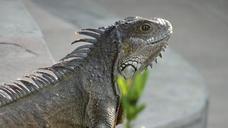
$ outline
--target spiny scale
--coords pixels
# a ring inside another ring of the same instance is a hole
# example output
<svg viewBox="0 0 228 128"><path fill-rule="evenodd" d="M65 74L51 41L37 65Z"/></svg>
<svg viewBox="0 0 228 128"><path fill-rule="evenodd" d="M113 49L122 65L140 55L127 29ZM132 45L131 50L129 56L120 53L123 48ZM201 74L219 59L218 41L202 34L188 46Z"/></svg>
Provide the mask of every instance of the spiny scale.
<svg viewBox="0 0 228 128"><path fill-rule="evenodd" d="M168 46L168 44L164 45L161 49L162 51L166 51L165 50ZM162 54L163 53L159 53L158 55L161 59L163 57ZM150 68L153 68L153 62L152 62L149 64ZM154 60L155 63L158 63L158 61L156 57Z"/></svg>
<svg viewBox="0 0 228 128"><path fill-rule="evenodd" d="M80 29L83 30L95 32L101 34L105 33L104 32L104 30L98 29L86 28L88 29Z"/></svg>
<svg viewBox="0 0 228 128"><path fill-rule="evenodd" d="M162 58L162 54L160 52L159 57Z"/></svg>
<svg viewBox="0 0 228 128"><path fill-rule="evenodd" d="M70 44L74 44L79 42L83 42L96 43L98 41L96 39L85 38L81 39L76 40Z"/></svg>
<svg viewBox="0 0 228 128"><path fill-rule="evenodd" d="M155 62L158 63L157 57L156 59L155 57Z"/></svg>

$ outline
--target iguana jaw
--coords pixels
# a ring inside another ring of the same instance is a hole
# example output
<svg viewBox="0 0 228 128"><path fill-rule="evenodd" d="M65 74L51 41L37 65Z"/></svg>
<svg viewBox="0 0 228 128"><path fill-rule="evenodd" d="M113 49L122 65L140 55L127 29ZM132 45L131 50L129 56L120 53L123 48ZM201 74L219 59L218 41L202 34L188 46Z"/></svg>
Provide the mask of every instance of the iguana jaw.
<svg viewBox="0 0 228 128"><path fill-rule="evenodd" d="M152 62L154 62L154 60L157 64L157 57L162 57L161 52L165 50L168 45L167 42L159 42L161 43L156 43L149 46L147 47L152 47L149 49L154 49L149 53L147 53L151 55L145 56L141 55L134 57L132 57L128 59L121 63L120 68L119 68L121 73L125 78L129 78L133 77L136 72L140 72L144 70L149 66L153 67L152 66Z"/></svg>

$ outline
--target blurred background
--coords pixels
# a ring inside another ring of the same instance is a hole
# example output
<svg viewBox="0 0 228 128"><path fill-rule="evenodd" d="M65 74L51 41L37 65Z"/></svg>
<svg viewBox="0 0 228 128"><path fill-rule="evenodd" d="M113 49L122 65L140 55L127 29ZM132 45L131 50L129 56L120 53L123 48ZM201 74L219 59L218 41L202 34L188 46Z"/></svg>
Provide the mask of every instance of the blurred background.
<svg viewBox="0 0 228 128"><path fill-rule="evenodd" d="M23 0L23 1L31 14L41 28L45 39L55 59L57 60L61 58L73 48L68 44L75 39L73 34L75 30L85 26L87 27L94 26L90 23L92 19L96 18L97 25L110 24L113 20L129 16L135 16L135 15L149 18L156 17L162 17L171 21L174 27L174 33L170 41L170 47L176 51L186 59L190 63L202 74L209 89L210 103L208 125L209 128L228 128L228 111L227 113L228 104L227 100L228 94L228 88L226 79L228 78L228 50L227 52L228 44L228 0L86 0L82 1L78 0ZM89 13L88 16L81 15L80 11L84 11L84 13ZM85 22L90 19L90 22Z"/></svg>

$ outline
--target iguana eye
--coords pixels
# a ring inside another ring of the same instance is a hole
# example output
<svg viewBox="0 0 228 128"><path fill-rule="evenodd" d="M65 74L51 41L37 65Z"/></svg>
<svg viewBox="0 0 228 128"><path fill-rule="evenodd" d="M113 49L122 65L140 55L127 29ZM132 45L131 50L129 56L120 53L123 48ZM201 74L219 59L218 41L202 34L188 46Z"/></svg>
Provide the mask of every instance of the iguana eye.
<svg viewBox="0 0 228 128"><path fill-rule="evenodd" d="M147 23L144 24L140 26L140 30L143 32L146 32L152 29L151 25Z"/></svg>

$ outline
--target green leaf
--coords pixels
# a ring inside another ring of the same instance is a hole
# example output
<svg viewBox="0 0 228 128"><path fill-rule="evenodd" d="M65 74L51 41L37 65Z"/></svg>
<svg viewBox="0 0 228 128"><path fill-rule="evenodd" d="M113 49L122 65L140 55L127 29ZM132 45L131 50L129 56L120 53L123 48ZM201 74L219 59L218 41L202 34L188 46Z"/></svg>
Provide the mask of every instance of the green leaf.
<svg viewBox="0 0 228 128"><path fill-rule="evenodd" d="M127 95L128 89L127 81L121 76L118 76L117 81L117 83L122 95L125 96Z"/></svg>
<svg viewBox="0 0 228 128"><path fill-rule="evenodd" d="M137 106L136 110L137 114L144 110L145 108L145 104L141 104L140 106Z"/></svg>
<svg viewBox="0 0 228 128"><path fill-rule="evenodd" d="M135 79L129 79L125 80L122 76L119 76L117 79L117 83L121 93L121 103L122 105L125 118L127 119L125 124L125 128L131 128L131 122L135 120L139 114L140 112L144 110L145 106L144 104L138 105L138 101L142 94L146 84L146 81L148 76L148 72L147 70L141 73L137 73L134 78Z"/></svg>
<svg viewBox="0 0 228 128"><path fill-rule="evenodd" d="M145 87L148 76L148 72L146 69L145 71L141 73L137 73L136 75L133 83L134 83L133 87L134 87L135 92L134 92L137 98L139 98L141 95Z"/></svg>
<svg viewBox="0 0 228 128"><path fill-rule="evenodd" d="M133 85L131 85L127 94L128 99L132 102L130 103L136 104L140 97L145 87L147 78L148 77L148 73L147 70L141 73L137 73L134 78L133 83Z"/></svg>
<svg viewBox="0 0 228 128"><path fill-rule="evenodd" d="M136 118L135 117L137 116L137 108L136 110L135 106L129 105L128 109L127 110L127 118L128 120L132 120Z"/></svg>

